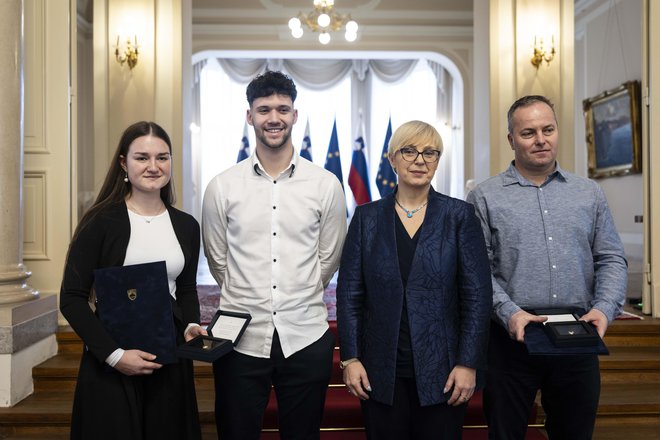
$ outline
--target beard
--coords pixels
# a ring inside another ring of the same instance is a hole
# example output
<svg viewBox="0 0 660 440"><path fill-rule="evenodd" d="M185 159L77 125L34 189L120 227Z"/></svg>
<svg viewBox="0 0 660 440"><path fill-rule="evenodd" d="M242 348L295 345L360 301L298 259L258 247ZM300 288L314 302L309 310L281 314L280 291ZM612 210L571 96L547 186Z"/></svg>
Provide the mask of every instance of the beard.
<svg viewBox="0 0 660 440"><path fill-rule="evenodd" d="M265 130L260 130L254 134L255 136L260 143L267 147L271 149L277 149L281 148L288 143L291 137L291 127L285 127L282 131L282 137L279 139L272 139L268 137Z"/></svg>

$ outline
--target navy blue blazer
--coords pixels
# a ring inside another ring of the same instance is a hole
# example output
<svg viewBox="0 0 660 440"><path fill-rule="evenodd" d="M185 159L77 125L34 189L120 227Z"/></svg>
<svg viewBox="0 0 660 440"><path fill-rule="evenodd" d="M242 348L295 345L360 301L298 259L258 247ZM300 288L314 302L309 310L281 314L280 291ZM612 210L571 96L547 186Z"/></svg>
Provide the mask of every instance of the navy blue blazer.
<svg viewBox="0 0 660 440"><path fill-rule="evenodd" d="M472 205L436 192L431 188L425 217L413 261L405 294L408 313L415 377L421 406L446 402L451 394L442 392L452 368L457 365L485 370L488 335L492 302L492 288L489 262L482 230ZM337 321L342 359L359 358L366 370L372 390L369 398L391 405L393 400L398 339L404 295L398 260L395 233L395 191L381 200L357 207L349 228L342 255L337 288Z"/></svg>

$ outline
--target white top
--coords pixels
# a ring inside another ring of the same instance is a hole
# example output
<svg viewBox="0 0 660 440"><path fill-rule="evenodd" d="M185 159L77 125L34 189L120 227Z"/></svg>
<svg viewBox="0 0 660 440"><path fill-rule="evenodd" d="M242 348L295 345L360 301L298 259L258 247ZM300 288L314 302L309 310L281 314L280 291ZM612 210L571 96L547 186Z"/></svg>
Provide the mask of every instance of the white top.
<svg viewBox="0 0 660 440"><path fill-rule="evenodd" d="M327 310L323 300L323 292L338 267L346 231L346 208L343 190L335 175L302 158L295 151L287 169L274 179L267 174L255 154L215 177L209 184L204 195L202 226L204 249L211 273L221 288L220 308L225 311L246 312L253 317L235 350L244 354L264 358L270 357L273 332L277 329L284 356L288 357L319 339L327 329Z"/></svg>
<svg viewBox="0 0 660 440"><path fill-rule="evenodd" d="M180 274L185 264L185 258L175 233L167 210L156 216L143 216L128 209L131 230L129 242L123 266L161 261L166 261L169 289L171 295L176 300L176 279Z"/></svg>

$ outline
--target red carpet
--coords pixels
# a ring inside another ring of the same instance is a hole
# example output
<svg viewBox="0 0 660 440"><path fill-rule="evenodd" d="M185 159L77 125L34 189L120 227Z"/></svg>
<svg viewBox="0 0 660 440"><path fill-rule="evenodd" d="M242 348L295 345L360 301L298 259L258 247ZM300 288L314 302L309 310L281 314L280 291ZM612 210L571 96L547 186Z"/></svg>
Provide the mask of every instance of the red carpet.
<svg viewBox="0 0 660 440"><path fill-rule="evenodd" d="M331 379L331 384L327 392L324 416L322 424L321 440L361 440L366 438L363 430L362 418L359 401L355 398L347 394L342 379L342 373L338 366L339 358L339 353L336 348L334 356L334 366ZM198 286L202 323L208 323L217 309L219 301L219 289L214 286ZM270 430L277 430L277 408L274 393L272 393L264 418L263 426L267 431L262 434L261 440L279 439L279 434ZM485 421L483 415L481 393L477 392L469 403L464 422L465 426L485 426ZM331 284L324 293L324 300L328 309L328 320L331 328L336 336L336 310L335 285ZM487 430L483 428L464 428L463 433L463 440L487 440ZM526 440L546 440L546 438L538 429L530 428L527 433ZM529 422L533 424L537 414L534 410Z"/></svg>
<svg viewBox="0 0 660 440"><path fill-rule="evenodd" d="M321 440L362 440L366 439L365 433L362 431L333 431L335 432L321 431ZM464 429L463 431L462 440L487 440L487 429ZM525 440L547 440L547 437L542 434L537 428L529 428ZM261 435L261 440L279 440L279 435L275 432L268 432Z"/></svg>

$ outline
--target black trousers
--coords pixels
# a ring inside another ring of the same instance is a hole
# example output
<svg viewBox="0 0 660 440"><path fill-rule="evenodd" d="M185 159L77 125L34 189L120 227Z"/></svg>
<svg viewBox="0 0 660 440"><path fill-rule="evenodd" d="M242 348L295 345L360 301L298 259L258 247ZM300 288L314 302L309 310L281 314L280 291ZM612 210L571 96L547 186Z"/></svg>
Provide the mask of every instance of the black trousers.
<svg viewBox="0 0 660 440"><path fill-rule="evenodd" d="M531 410L537 391L541 389L541 402L547 417L545 427L551 440L587 440L592 438L600 391L600 376L598 355L545 356L529 355L525 345L511 339L503 327L493 322L491 324L486 386L484 392L484 408L489 430L489 439L506 440L520 440L524 439Z"/></svg>
<svg viewBox="0 0 660 440"><path fill-rule="evenodd" d="M460 440L462 435L462 427L467 404L456 406L450 406L445 403L431 406L420 406L415 379L396 377L393 405L389 405L377 402L370 399L361 402L367 438L371 440Z"/></svg>
<svg viewBox="0 0 660 440"><path fill-rule="evenodd" d="M259 358L233 352L215 362L213 366L216 396L215 413L218 438L222 440L258 440L261 432L264 412L268 402L272 386L275 390L277 401L280 438L288 440L311 440L320 438L320 426L327 389L330 379L335 341L334 335L329 329L319 340L288 358L284 358L277 331L274 335L270 358Z"/></svg>

